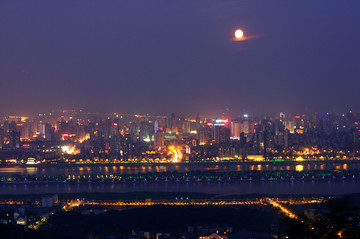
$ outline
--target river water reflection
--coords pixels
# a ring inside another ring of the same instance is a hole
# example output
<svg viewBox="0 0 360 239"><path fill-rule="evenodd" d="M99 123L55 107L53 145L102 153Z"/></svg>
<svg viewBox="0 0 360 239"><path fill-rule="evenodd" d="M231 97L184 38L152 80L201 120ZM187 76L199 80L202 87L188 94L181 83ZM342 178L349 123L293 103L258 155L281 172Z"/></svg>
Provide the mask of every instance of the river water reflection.
<svg viewBox="0 0 360 239"><path fill-rule="evenodd" d="M0 183L0 194L33 194L56 193L104 192L198 192L220 194L248 194L252 193L269 194L319 194L323 195L336 194L360 193L360 179L348 179L346 180L325 180L305 181L297 180L291 181L287 180L275 182L265 181L242 182L238 181L220 182L178 182L168 183L164 182L160 183L153 182L143 183L139 182L135 183L60 183ZM299 171L320 170L329 170L333 169L344 170L360 169L360 162L356 161L346 161L344 162L286 162L236 163L208 163L176 164L120 164L114 165L110 164L104 165L39 165L28 167L14 166L0 168L0 176L21 175L48 175L52 176L59 175L85 175L108 174L130 174L177 171L179 172L196 171L206 171L210 170L219 171L249 171L295 170Z"/></svg>
<svg viewBox="0 0 360 239"><path fill-rule="evenodd" d="M79 165L39 165L27 167L23 166L14 166L0 167L0 176L23 175L34 175L38 176L45 175L53 176L60 175L83 175L106 174L133 174L159 172L169 172L176 171L180 172L195 171L205 171L212 170L221 172L222 171L272 171L295 170L299 171L322 170L330 170L334 169L343 170L360 169L360 161L316 162L312 162L280 162L244 163L201 163L165 164L125 164Z"/></svg>

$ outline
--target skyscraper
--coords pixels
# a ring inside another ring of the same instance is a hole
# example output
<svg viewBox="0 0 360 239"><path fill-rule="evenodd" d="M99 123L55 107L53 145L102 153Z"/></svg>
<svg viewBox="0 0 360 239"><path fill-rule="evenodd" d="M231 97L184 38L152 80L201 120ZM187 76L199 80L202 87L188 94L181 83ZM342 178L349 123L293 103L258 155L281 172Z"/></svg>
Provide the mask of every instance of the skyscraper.
<svg viewBox="0 0 360 239"><path fill-rule="evenodd" d="M154 147L159 148L159 147L163 147L164 145L164 132L161 130L160 130L155 134L154 141Z"/></svg>
<svg viewBox="0 0 360 239"><path fill-rule="evenodd" d="M241 128L241 123L239 122L234 121L232 122L231 123L231 137L234 139L238 139L240 138Z"/></svg>
<svg viewBox="0 0 360 239"><path fill-rule="evenodd" d="M197 113L196 120L196 130L199 130L201 126L200 119L199 113L198 115Z"/></svg>
<svg viewBox="0 0 360 239"><path fill-rule="evenodd" d="M12 149L16 149L20 148L20 132L16 131L11 131L10 134L10 148Z"/></svg>
<svg viewBox="0 0 360 239"><path fill-rule="evenodd" d="M213 125L213 137L216 143L220 143L229 142L230 140L230 129L226 127L226 125L224 124L228 123L228 120L216 119Z"/></svg>
<svg viewBox="0 0 360 239"><path fill-rule="evenodd" d="M140 139L144 141L150 142L150 125L149 121L143 121L141 122L140 133Z"/></svg>
<svg viewBox="0 0 360 239"><path fill-rule="evenodd" d="M198 130L198 136L199 144L201 145L205 145L209 140L211 136L211 128L209 127L203 127Z"/></svg>

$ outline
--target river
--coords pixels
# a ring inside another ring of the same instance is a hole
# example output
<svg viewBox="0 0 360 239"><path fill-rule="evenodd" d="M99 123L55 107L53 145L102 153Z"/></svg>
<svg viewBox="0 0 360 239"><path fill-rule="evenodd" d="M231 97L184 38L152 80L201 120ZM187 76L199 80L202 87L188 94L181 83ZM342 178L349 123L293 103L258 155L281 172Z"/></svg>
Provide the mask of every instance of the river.
<svg viewBox="0 0 360 239"><path fill-rule="evenodd" d="M171 163L155 164L138 163L126 164L93 164L81 165L69 164L71 165L61 164L48 165L10 166L0 167L0 176L25 175L33 175L37 176L46 175L50 176L63 175L70 176L102 174L136 174L141 173L164 172L179 171L177 172L200 171L205 171L209 170L220 171L272 171L296 170L300 171L323 170L329 170L333 169L344 170L360 169L360 161L312 161L296 162L293 161L289 162L246 162L206 163L181 163L175 164Z"/></svg>
<svg viewBox="0 0 360 239"><path fill-rule="evenodd" d="M214 181L208 182L149 182L123 183L119 182L111 183L102 183L98 182L86 183L62 183L58 182L50 183L0 183L0 194L33 194L56 193L104 192L197 192L221 194L249 194L253 193L268 194L316 194L327 195L355 193L360 193L360 179L349 179L343 180L339 179L333 180L319 180L311 181L307 180L303 181L297 179L293 181L256 181L250 182L230 181L218 182ZM334 169L345 170L360 169L360 161L333 161L329 162L317 161L305 161L303 162L260 162L246 163L242 162L238 163L195 163L165 164L105 164L99 165L95 164L85 165L47 165L25 166L8 166L0 168L0 176L21 175L37 175L35 176L48 175L52 176L59 175L77 175L116 174L129 174L176 171L181 172L194 171L203 171L212 170L221 172L224 171L249 171L296 170L300 171L319 170L329 170Z"/></svg>

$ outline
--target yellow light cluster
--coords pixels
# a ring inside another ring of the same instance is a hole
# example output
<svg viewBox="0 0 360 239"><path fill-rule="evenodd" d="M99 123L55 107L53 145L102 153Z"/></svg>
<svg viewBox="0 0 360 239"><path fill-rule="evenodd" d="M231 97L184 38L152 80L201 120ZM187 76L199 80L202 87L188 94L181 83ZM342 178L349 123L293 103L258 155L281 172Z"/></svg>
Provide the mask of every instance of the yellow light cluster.
<svg viewBox="0 0 360 239"><path fill-rule="evenodd" d="M272 200L267 201L273 206L279 209L281 209L279 210L287 216L287 217L295 219L299 219L298 218L295 214L285 207L279 203L276 202Z"/></svg>

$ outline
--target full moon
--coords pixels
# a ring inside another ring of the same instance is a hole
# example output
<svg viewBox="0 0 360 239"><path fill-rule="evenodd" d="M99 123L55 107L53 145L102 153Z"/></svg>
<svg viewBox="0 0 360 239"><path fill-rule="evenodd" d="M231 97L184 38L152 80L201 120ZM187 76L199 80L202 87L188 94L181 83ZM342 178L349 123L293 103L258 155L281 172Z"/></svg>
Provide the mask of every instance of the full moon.
<svg viewBox="0 0 360 239"><path fill-rule="evenodd" d="M242 30L239 29L235 31L235 35L236 39L241 39L242 38L244 34Z"/></svg>

